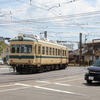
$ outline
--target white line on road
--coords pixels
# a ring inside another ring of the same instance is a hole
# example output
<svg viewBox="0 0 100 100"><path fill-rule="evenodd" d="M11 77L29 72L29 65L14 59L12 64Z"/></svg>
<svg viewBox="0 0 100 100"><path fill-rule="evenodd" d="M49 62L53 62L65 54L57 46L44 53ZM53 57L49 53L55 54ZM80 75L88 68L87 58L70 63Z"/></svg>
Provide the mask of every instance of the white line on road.
<svg viewBox="0 0 100 100"><path fill-rule="evenodd" d="M27 87L31 87L31 85L19 83L15 83L15 85L19 85Z"/></svg>
<svg viewBox="0 0 100 100"><path fill-rule="evenodd" d="M80 76L70 76L68 77L66 79L66 77L54 79L54 80L58 81L62 80L66 80L71 78L74 79L72 78L76 79L74 78L80 78Z"/></svg>
<svg viewBox="0 0 100 100"><path fill-rule="evenodd" d="M66 86L71 87L69 86L73 87L84 88L88 88L84 86L75 86L68 84L59 83L55 83L53 84L64 86Z"/></svg>
<svg viewBox="0 0 100 100"><path fill-rule="evenodd" d="M0 92L6 92L18 90L23 89L30 88L28 87L23 87L19 88L15 88L11 89L1 90Z"/></svg>
<svg viewBox="0 0 100 100"><path fill-rule="evenodd" d="M0 88L5 87L14 86L16 84L10 84L8 85L4 85L0 86Z"/></svg>
<svg viewBox="0 0 100 100"><path fill-rule="evenodd" d="M53 91L63 93L75 95L77 95L86 96L84 94L76 93L68 91L61 90L50 88L43 87L37 86L33 86L36 88L37 88L45 90Z"/></svg>
<svg viewBox="0 0 100 100"><path fill-rule="evenodd" d="M65 84L59 83L55 83L53 84L64 86L72 86L69 84Z"/></svg>
<svg viewBox="0 0 100 100"><path fill-rule="evenodd" d="M5 87L16 86L16 85L27 86L25 87L30 86L32 85L29 85L20 83L16 83L14 84L4 85L0 86L0 88Z"/></svg>
<svg viewBox="0 0 100 100"><path fill-rule="evenodd" d="M31 85L20 83L13 83L15 84L6 85L0 86L1 87L5 87L14 86L18 85L16 86L20 85L18 86L23 86L25 87L21 87L8 89L1 90L0 93L5 92L14 91L24 89L33 87L36 88L46 90L57 92L69 94L74 95L78 95L85 96L85 94L82 94L73 92L67 91L56 89L44 87ZM55 83L52 84L67 86L72 86L68 84ZM48 82L47 81L47 83L48 83ZM49 83L50 83L50 82L49 81Z"/></svg>
<svg viewBox="0 0 100 100"><path fill-rule="evenodd" d="M70 82L78 80L81 80L83 78L77 78L77 79L65 80L61 82Z"/></svg>
<svg viewBox="0 0 100 100"><path fill-rule="evenodd" d="M52 84L50 82L46 81L37 81L36 82L43 83Z"/></svg>
<svg viewBox="0 0 100 100"><path fill-rule="evenodd" d="M27 88L32 87L31 85L19 83L15 83L13 84L0 86L0 88L7 87L16 86L20 85L18 86L23 86L25 87L14 88L8 89L0 90L0 92L4 92L17 90L23 89Z"/></svg>

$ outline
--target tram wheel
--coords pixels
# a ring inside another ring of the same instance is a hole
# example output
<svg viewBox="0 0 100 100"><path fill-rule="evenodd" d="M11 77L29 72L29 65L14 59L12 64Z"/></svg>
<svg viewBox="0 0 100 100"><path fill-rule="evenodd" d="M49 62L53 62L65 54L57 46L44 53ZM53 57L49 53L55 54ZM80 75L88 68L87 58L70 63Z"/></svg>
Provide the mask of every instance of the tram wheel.
<svg viewBox="0 0 100 100"><path fill-rule="evenodd" d="M27 73L30 74L31 74L33 70L32 69L30 66L27 70Z"/></svg>
<svg viewBox="0 0 100 100"><path fill-rule="evenodd" d="M59 65L55 65L55 70L59 70L60 69Z"/></svg>
<svg viewBox="0 0 100 100"><path fill-rule="evenodd" d="M40 73L44 72L44 67L42 66L41 65L38 69L39 74Z"/></svg>

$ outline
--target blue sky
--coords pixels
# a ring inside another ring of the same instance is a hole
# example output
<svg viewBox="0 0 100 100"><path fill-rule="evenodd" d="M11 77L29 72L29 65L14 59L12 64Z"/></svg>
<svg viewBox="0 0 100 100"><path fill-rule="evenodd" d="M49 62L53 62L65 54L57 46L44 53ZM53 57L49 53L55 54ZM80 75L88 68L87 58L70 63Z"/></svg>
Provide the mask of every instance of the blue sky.
<svg viewBox="0 0 100 100"><path fill-rule="evenodd" d="M82 33L83 35L83 43L85 39L84 38L86 34L87 38L87 41L89 41L93 39L98 38L100 37L100 28L99 30L100 24L100 0L0 0L0 36L14 38L19 33L35 34L39 36L40 36L40 33L46 31L48 32L48 38L54 40L62 40L71 41L71 43L75 43L72 41L79 41L79 33Z"/></svg>

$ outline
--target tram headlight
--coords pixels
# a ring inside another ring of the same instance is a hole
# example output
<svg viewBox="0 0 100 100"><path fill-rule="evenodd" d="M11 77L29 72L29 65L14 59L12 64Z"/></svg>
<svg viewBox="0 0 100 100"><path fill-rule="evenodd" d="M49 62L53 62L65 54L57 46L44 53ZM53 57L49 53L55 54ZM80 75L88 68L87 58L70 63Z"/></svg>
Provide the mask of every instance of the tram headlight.
<svg viewBox="0 0 100 100"><path fill-rule="evenodd" d="M23 34L19 33L18 36L17 36L20 41L24 40L23 39Z"/></svg>
<svg viewBox="0 0 100 100"><path fill-rule="evenodd" d="M22 36L18 36L18 38L21 42L23 39L23 37Z"/></svg>

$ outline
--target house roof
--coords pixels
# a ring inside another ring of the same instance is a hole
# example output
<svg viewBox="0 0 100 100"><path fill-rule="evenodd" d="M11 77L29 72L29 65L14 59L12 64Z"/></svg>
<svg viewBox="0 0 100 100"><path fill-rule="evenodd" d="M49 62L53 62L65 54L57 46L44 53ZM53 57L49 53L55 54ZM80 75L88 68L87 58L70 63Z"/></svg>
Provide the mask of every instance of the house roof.
<svg viewBox="0 0 100 100"><path fill-rule="evenodd" d="M80 55L80 53L79 49L76 50L71 52L70 55ZM82 54L85 54L87 52L83 50L82 49Z"/></svg>
<svg viewBox="0 0 100 100"><path fill-rule="evenodd" d="M87 43L84 43L88 45L89 44L91 44L96 43L94 44L99 43L100 45L100 39L95 39Z"/></svg>

